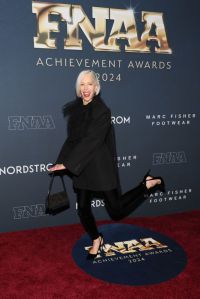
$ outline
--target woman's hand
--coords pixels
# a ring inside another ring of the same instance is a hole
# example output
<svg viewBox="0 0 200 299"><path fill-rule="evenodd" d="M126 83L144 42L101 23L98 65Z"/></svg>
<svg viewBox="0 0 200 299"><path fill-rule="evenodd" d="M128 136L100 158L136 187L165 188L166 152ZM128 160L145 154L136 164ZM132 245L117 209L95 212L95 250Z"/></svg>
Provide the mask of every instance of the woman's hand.
<svg viewBox="0 0 200 299"><path fill-rule="evenodd" d="M55 164L55 165L49 168L48 171L52 172L55 171L67 169L66 168L63 164Z"/></svg>

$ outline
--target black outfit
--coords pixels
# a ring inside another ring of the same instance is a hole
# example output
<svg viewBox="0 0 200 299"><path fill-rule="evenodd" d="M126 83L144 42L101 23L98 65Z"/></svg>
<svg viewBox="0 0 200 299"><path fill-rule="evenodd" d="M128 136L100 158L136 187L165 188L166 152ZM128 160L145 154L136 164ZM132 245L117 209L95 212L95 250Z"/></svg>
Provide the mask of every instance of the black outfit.
<svg viewBox="0 0 200 299"><path fill-rule="evenodd" d="M92 239L96 239L99 235L91 209L91 200L95 191L101 192L105 200L105 205L110 216L114 219L118 220L130 214L145 198L146 186L142 184L120 196L118 180L117 168L114 160L115 156L115 143L113 129L111 125L111 114L109 109L101 99L102 98L96 96L90 103L84 106L81 99L77 99L73 104L68 107L67 113L69 117L68 126L68 137L61 150L56 163L63 163L67 169L72 173L73 185L77 192L78 212L81 222Z"/></svg>
<svg viewBox="0 0 200 299"><path fill-rule="evenodd" d="M91 190L97 191L113 189L117 187L116 172L116 168L114 162L114 142L111 125L111 114L108 108L99 97L95 97L90 103L84 106L81 99L77 99L68 109L69 110L68 133L68 137L62 148L56 163L63 163L66 167L73 175L73 183L75 188Z"/></svg>

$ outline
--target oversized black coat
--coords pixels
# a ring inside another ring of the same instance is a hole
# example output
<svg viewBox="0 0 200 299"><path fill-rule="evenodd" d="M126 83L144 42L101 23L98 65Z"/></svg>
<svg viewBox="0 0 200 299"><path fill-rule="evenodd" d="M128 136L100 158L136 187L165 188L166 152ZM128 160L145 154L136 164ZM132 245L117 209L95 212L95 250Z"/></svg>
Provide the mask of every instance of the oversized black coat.
<svg viewBox="0 0 200 299"><path fill-rule="evenodd" d="M111 125L111 114L109 109L101 99L100 97L95 97L88 105L83 105L81 99L77 99L68 110L69 117L68 120L68 137L61 150L56 163L63 163L67 169L72 173L73 184L75 188L97 191L102 191L111 190L117 187L117 172L114 159L115 151L115 143L113 129Z"/></svg>

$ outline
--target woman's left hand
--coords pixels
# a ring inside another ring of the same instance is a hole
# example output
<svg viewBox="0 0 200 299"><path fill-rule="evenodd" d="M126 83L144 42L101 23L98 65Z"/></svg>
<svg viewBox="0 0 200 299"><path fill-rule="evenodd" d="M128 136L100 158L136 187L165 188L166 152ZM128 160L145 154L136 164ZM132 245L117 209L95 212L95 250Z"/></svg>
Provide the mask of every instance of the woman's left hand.
<svg viewBox="0 0 200 299"><path fill-rule="evenodd" d="M54 166L49 168L48 171L53 172L53 171L57 171L66 169L66 167L62 164L55 164Z"/></svg>

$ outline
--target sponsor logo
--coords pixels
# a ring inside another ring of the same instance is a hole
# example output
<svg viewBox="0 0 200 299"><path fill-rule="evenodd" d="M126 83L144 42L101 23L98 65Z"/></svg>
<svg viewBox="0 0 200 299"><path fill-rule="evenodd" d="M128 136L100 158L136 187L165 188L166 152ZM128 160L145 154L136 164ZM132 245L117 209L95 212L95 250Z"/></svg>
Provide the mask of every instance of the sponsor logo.
<svg viewBox="0 0 200 299"><path fill-rule="evenodd" d="M129 167L131 167L134 161L136 161L137 157L136 155L124 155L122 156L118 156L116 157L116 161L118 168Z"/></svg>
<svg viewBox="0 0 200 299"><path fill-rule="evenodd" d="M191 196L192 192L192 189L190 188L184 188L186 189L181 189L169 190L164 193L162 192L156 192L150 195L149 198L149 203L152 204L160 204L176 202L184 200L189 200Z"/></svg>
<svg viewBox="0 0 200 299"><path fill-rule="evenodd" d="M130 124L131 122L131 117L129 116L111 116L111 123L115 125L121 125Z"/></svg>
<svg viewBox="0 0 200 299"><path fill-rule="evenodd" d="M32 116L8 116L8 130L17 130L21 131L26 130L37 130L42 129L40 130L49 129L55 129L55 124L52 116L50 115L44 115L42 116L38 115Z"/></svg>
<svg viewBox="0 0 200 299"><path fill-rule="evenodd" d="M36 164L24 165L10 166L6 166L0 167L0 175L14 175L25 174L29 174L47 172L49 168L52 164L53 163L50 163L46 164Z"/></svg>
<svg viewBox="0 0 200 299"><path fill-rule="evenodd" d="M105 203L103 199L94 199L96 200L92 200L91 203L91 207L94 208L98 208L106 206L105 205ZM76 201L76 209L78 209L78 204Z"/></svg>
<svg viewBox="0 0 200 299"><path fill-rule="evenodd" d="M95 51L121 52L120 40L126 40L126 44L124 47L126 52L147 53L154 52L160 54L171 54L172 52L169 46L164 21L164 14L161 12L156 12L142 11L139 23L143 23L144 29L140 36L137 27L135 16L135 12L133 8L123 9L103 7L92 7L92 18L95 19L91 22L81 5L58 3L38 2L32 1L32 11L36 17L36 24L37 36L33 38L34 48L53 49L57 49L57 41L54 33L60 33L59 22L55 15L59 17L60 22L64 22L66 25L66 35L63 39L63 48L66 50L83 50L83 41L79 35L80 28L81 30ZM109 31L107 25L109 21L112 22L112 26L111 31ZM95 26L92 25L94 21ZM52 37L53 32L54 36Z"/></svg>
<svg viewBox="0 0 200 299"><path fill-rule="evenodd" d="M186 155L184 151L180 151L178 152L174 152L158 153L154 153L153 156L153 160L152 164L155 165L172 164L178 164L187 163L187 160Z"/></svg>
<svg viewBox="0 0 200 299"><path fill-rule="evenodd" d="M31 218L34 218L42 216L46 216L45 211L45 204L34 204L36 205L25 206L13 207L13 218L16 220Z"/></svg>
<svg viewBox="0 0 200 299"><path fill-rule="evenodd" d="M145 116L146 120L151 122L151 126L154 127L170 127L168 126L175 127L173 126L179 127L191 125L193 120L196 118L196 114L194 113L182 113L176 114L173 113L169 114L155 114L147 115Z"/></svg>

